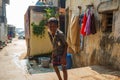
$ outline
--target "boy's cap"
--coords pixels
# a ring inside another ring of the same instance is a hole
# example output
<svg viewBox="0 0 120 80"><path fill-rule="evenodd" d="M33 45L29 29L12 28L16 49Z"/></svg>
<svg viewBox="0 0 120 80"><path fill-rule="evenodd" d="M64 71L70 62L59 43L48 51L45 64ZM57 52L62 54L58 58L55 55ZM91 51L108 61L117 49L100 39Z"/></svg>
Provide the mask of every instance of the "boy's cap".
<svg viewBox="0 0 120 80"><path fill-rule="evenodd" d="M58 24L58 20L54 17L52 17L48 19L48 23L53 22L57 24Z"/></svg>

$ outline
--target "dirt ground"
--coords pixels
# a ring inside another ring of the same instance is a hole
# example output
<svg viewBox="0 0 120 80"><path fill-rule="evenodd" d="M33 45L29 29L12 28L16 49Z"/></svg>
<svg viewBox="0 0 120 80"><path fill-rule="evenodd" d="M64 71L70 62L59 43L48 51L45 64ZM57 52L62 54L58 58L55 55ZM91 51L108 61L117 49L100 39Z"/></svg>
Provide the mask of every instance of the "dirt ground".
<svg viewBox="0 0 120 80"><path fill-rule="evenodd" d="M26 45L25 40L23 40L13 39L13 42L8 44L8 45L1 50L0 51L0 80L58 80L56 74L54 72L42 73L33 74L29 74L26 66L26 62L25 64L24 62L28 61L22 59L21 54L25 54L26 52ZM105 67L99 66L93 66L91 67L87 67L72 69L68 70L68 80L120 80L120 71L117 71L109 69ZM22 62L23 61L23 64ZM62 75L62 72L61 73Z"/></svg>
<svg viewBox="0 0 120 80"><path fill-rule="evenodd" d="M24 68L21 68L18 64L20 63L16 63L16 60L14 59L18 58L18 57L21 53L25 53L26 52L25 41L21 40L18 41L17 39L14 39L12 43L10 43L0 51L0 80L27 80L25 76L26 72L22 69Z"/></svg>

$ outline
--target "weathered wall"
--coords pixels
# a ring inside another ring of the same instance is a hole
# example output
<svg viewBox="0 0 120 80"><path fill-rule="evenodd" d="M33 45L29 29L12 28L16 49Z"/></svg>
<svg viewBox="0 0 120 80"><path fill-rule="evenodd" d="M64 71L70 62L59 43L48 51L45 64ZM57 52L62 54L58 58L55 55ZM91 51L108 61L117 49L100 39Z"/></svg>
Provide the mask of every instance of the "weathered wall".
<svg viewBox="0 0 120 80"><path fill-rule="evenodd" d="M79 51L81 52L77 54L73 54L73 58L74 66L77 67L92 65L97 65L95 64L104 65L111 66L115 68L120 70L120 8L116 11L113 12L113 24L112 28L113 28L111 33L104 33L101 31L102 27L100 24L100 20L101 18L97 11L97 7L100 2L100 0L81 0L78 2L79 1L75 1L77 2L71 0L71 2L75 2L76 3L70 3L65 6L68 7L69 5L72 12L71 15L77 15L79 14L77 8L75 12L75 7L76 9L78 5L82 6L83 10L82 8L83 12L85 10L85 6L87 3L85 2L91 3L89 2L93 2L95 13L96 21L97 21L96 23L97 33L93 35L85 36L84 39L84 46L83 50ZM104 1L106 0L101 0ZM71 5L73 6L70 6Z"/></svg>
<svg viewBox="0 0 120 80"><path fill-rule="evenodd" d="M36 36L33 32L33 26L31 25L33 22L37 25L38 25L40 21L45 17L43 16L44 14L42 11L40 12L41 11L37 12L32 9L34 8L35 8L35 6L32 8L31 6L30 9L30 26L26 26L29 27L30 27L30 35L29 33L30 37L29 40L30 40L29 44L27 46L29 45L30 49L31 50L28 49L28 53L30 50L30 53L29 53L30 55L28 56L35 56L43 54L47 54L51 52L52 50L52 43L50 41L49 36L47 32L47 27L45 27L45 30L44 37L40 38L40 36ZM37 8L41 8L43 7L39 7Z"/></svg>

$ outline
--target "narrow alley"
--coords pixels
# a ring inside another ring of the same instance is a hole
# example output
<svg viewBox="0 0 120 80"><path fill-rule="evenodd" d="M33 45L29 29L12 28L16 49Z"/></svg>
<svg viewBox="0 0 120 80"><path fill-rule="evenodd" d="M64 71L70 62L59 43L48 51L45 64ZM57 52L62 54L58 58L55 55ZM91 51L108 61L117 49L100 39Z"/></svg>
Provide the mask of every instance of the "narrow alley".
<svg viewBox="0 0 120 80"><path fill-rule="evenodd" d="M0 0L0 80L120 80L120 0Z"/></svg>
<svg viewBox="0 0 120 80"><path fill-rule="evenodd" d="M12 43L10 43L4 48L0 51L0 80L58 80L56 75L55 72L40 73L34 74L30 74L27 72L27 68L26 68L25 64L21 64L21 61L24 59L20 59L21 54L27 53L26 52L26 45L25 40L19 40L15 38ZM102 66L99 66L95 65L97 66L92 66L77 68L69 69L68 72L68 80L120 80L120 71L110 69ZM62 72L61 73L62 75Z"/></svg>

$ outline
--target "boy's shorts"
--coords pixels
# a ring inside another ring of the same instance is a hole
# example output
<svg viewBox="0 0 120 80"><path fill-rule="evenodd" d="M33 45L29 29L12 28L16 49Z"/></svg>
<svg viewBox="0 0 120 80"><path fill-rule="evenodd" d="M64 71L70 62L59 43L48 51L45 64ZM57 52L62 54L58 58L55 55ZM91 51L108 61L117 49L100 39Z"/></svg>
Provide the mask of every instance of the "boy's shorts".
<svg viewBox="0 0 120 80"><path fill-rule="evenodd" d="M64 64L61 64L62 55L61 57L61 55L57 55L57 56L52 57L52 60L53 66L59 66ZM65 64L64 66L66 66Z"/></svg>
<svg viewBox="0 0 120 80"><path fill-rule="evenodd" d="M61 60L62 56L58 55L53 57L52 56L52 60L53 66L57 66L61 65Z"/></svg>

